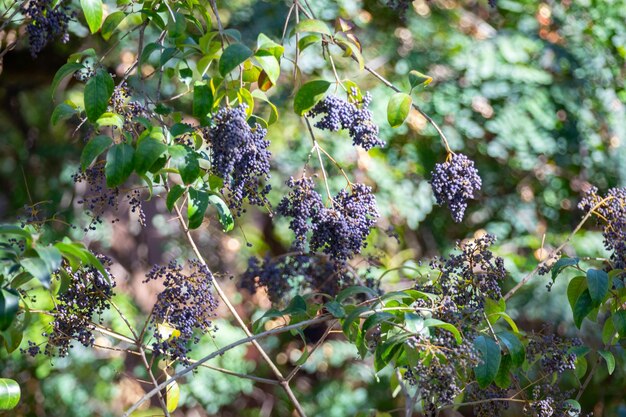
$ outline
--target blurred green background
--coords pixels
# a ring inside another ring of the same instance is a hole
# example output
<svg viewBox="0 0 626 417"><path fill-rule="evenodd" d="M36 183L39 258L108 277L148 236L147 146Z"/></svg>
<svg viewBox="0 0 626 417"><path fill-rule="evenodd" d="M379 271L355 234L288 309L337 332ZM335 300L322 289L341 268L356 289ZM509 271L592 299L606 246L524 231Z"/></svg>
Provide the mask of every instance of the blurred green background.
<svg viewBox="0 0 626 417"><path fill-rule="evenodd" d="M379 0L319 0L310 2L319 19L330 20L341 17L354 23L367 64L408 91L407 73L414 68L435 78L430 86L413 90L413 99L442 126L453 148L475 160L484 184L479 200L471 203L464 224L453 224L446 209L435 207L427 180L433 165L446 157L435 132L418 113L411 113L405 125L393 130L386 122L385 111L390 91L347 59L338 61L340 75L356 82L374 96L371 107L388 146L366 153L356 150L343 134L320 136L324 146L359 181L373 185L383 215L368 254L376 259L368 273L375 278L388 269L448 252L456 241L483 229L499 236L497 253L505 259L511 275L509 287L540 260L542 243L547 250L558 245L582 217L576 205L583 191L593 184L602 189L626 184L626 0L499 1L495 10L484 2L445 0L415 0L403 17ZM85 224L88 220L75 201L82 191L70 178L77 169L82 143L75 119L51 127L50 82L70 52L90 47L105 51L105 42L87 35L83 25L74 21L69 45L52 44L34 61L24 42L4 57L0 85L0 220L11 222L24 213L24 206L35 206L42 218L58 218L50 224L53 233L67 233L67 223ZM19 408L6 415L31 416L118 416L147 386L133 378L143 376L137 359L114 352L76 348L68 358L54 360L25 358L17 351L10 357L0 355L0 376L19 380L24 396ZM159 198L145 204L149 226L143 230L123 206L118 214L121 221L85 235L80 228L68 232L115 258L114 273L121 279L119 304L140 324L156 293L145 290L140 280L152 264L187 256L185 246L177 241L180 232ZM389 375L375 375L367 363L359 362L352 347L336 334L319 349L293 384L310 416L352 416L373 409L393 411L403 404L390 390ZM237 290L234 284L250 255L280 254L289 250L290 238L285 221L252 209L232 234L225 235L212 223L196 233L213 269L235 277L228 290L249 318L270 307L264 294L251 295ZM204 369L182 384L181 408L176 415L201 416L290 416L282 390ZM280 121L268 131L274 158L271 201L276 204L284 190L284 180L301 170L311 146L289 104L294 87L289 78L290 63L285 62L283 81L272 92L272 99L279 107ZM515 317L525 330L540 330L545 323L562 334L575 335L565 293L568 278L563 275L550 292L546 291L547 277L536 277L511 303ZM225 25L239 29L251 45L260 31L279 41L289 3L275 0L235 0L219 3ZM625 369L621 368L609 377L600 371L582 399L583 408L602 416L626 416ZM241 347L218 359L212 365L262 376L270 376L253 352ZM297 361L303 343L288 335L265 341L279 364L286 366ZM599 232L581 232L566 250L581 256L605 256ZM305 76L334 77L314 46L303 53L301 63ZM214 341L209 338L196 349L199 356L240 336L238 330L223 320ZM105 61L112 73L123 71L119 66L137 46L130 36ZM408 277L398 272L386 274L383 287L406 286ZM178 79L165 79L163 94L171 96L186 89ZM585 326L579 334L593 345L600 338ZM191 97L184 97L175 105L184 111L190 109ZM339 188L344 180L333 170L331 184ZM398 233L399 242L384 233L390 226ZM35 340L42 331L44 322L30 331ZM62 86L70 96L75 80ZM10 25L4 32L20 29Z"/></svg>

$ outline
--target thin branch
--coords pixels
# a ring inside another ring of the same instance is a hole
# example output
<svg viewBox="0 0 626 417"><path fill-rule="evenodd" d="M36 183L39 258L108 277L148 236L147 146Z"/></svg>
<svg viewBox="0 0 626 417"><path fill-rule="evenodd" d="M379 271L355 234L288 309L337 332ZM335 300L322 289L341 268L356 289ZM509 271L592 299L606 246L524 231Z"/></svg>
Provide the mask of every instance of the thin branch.
<svg viewBox="0 0 626 417"><path fill-rule="evenodd" d="M299 402L281 372L258 342L253 337L252 343L263 359L268 365L277 378L293 404L300 417L307 417ZM235 319L239 326L249 338L253 336L241 317L215 278L210 274L214 286L219 296ZM189 243L193 251L202 265L209 269L192 236L185 224L183 216L178 205L174 205L175 210L180 224Z"/></svg>
<svg viewBox="0 0 626 417"><path fill-rule="evenodd" d="M142 404L161 390L173 382L179 379L200 366L204 363L216 357L220 356L226 352L236 347L249 342L255 342L259 339L272 335L282 333L307 326L324 322L332 319L331 315L323 315L315 318L294 324L276 328L254 335L249 336L234 342L206 356L185 368L177 372L165 381L143 396L124 413L123 417L128 417Z"/></svg>
<svg viewBox="0 0 626 417"><path fill-rule="evenodd" d="M522 287L544 266L557 254L561 252L564 248L592 215L595 210L615 197L612 196L608 196L595 205L591 210L589 210L576 227L568 236L562 244L554 250L530 272L503 297L506 301L517 292Z"/></svg>
<svg viewBox="0 0 626 417"><path fill-rule="evenodd" d="M155 388L159 385L151 369L151 367L147 360L144 349L138 344L139 351L144 365L150 377ZM166 417L170 417L167 407L166 403L160 390L157 390L157 395L162 409Z"/></svg>

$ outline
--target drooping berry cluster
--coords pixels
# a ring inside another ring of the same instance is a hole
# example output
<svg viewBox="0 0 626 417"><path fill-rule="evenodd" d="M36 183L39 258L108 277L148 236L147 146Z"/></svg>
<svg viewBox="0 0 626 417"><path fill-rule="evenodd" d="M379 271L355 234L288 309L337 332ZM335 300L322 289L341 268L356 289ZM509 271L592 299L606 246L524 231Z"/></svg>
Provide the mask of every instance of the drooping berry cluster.
<svg viewBox="0 0 626 417"><path fill-rule="evenodd" d="M242 205L245 199L251 204L261 206L268 204L266 197L270 190L270 186L262 184L270 178L270 158L271 154L267 148L270 143L265 138L267 131L258 124L253 127L248 126L245 105L243 105L235 108L226 107L219 110L213 120L214 125L205 131L210 141L212 152L212 171L224 180L225 197L230 207L236 210L237 216L243 213Z"/></svg>
<svg viewBox="0 0 626 417"><path fill-rule="evenodd" d="M314 117L319 115L323 115L321 119L315 123L315 127L333 132L343 129L348 130L349 134L353 141L353 145L360 146L367 151L372 148L378 146L384 146L385 142L378 137L379 129L372 119L373 116L368 107L371 102L371 96L368 92L360 101L355 99L351 102L346 101L336 96L330 95L326 97L315 105L307 114L307 116ZM358 92L352 91L351 97L356 97Z"/></svg>
<svg viewBox="0 0 626 417"><path fill-rule="evenodd" d="M342 261L348 260L360 252L367 244L366 240L379 215L375 198L370 187L362 184L353 184L350 194L346 190L342 190L333 198L333 206L320 211L318 216L314 220L314 228L310 243L311 250L321 250L335 260Z"/></svg>
<svg viewBox="0 0 626 417"><path fill-rule="evenodd" d="M172 260L167 266L154 266L146 276L145 282L153 280L162 280L165 288L158 296L152 312L151 323L154 330L154 339L153 348L155 353L167 355L188 365L188 353L191 349L190 344L199 342L198 333L204 334L213 329L211 320L214 316L218 303L213 295L212 275L206 266L195 260L189 260L188 265L189 272L185 274L183 266Z"/></svg>
<svg viewBox="0 0 626 417"><path fill-rule="evenodd" d="M565 339L552 334L534 336L530 341L527 348L527 357L530 363L538 359L541 369L544 374L561 374L565 371L575 369L577 356L569 350L573 347L583 345L579 338Z"/></svg>
<svg viewBox="0 0 626 417"><path fill-rule="evenodd" d="M112 107L113 111L123 117L124 121L124 130L132 132L138 128L143 128L142 124L136 122L138 117L150 118L154 115L145 105L138 101L130 99L132 98L131 91L125 81L115 86L110 101L110 106Z"/></svg>
<svg viewBox="0 0 626 417"><path fill-rule="evenodd" d="M110 308L110 300L113 295L113 289L116 283L110 274L105 277L94 266L84 266L73 272L70 266L65 266L63 274L59 273L56 277L61 280L61 287L67 284L67 289L58 295L55 307L51 312L54 320L50 323L51 329L42 335L47 338L46 345L43 353L48 356L65 357L73 346L71 342L75 340L87 347L93 346L95 339L93 333L95 329L94 320L102 320L101 315ZM41 352L39 346L31 342L28 347L27 352L33 356ZM101 255L96 255L107 270L111 263L110 259Z"/></svg>
<svg viewBox="0 0 626 417"><path fill-rule="evenodd" d="M605 248L611 252L611 259L613 268L618 269L626 269L626 188L611 188L607 193L606 197L599 196L597 187L593 187L587 193L580 203L579 208L587 213L595 208L598 219L604 221L603 235Z"/></svg>
<svg viewBox="0 0 626 417"><path fill-rule="evenodd" d="M352 184L350 192L342 190L333 198L331 207L324 207L321 196L313 188L313 183L310 178L304 177L298 180L290 179L287 183L293 190L282 199L277 208L278 213L292 218L290 226L296 237L294 247L299 250L304 250L307 232L312 231L309 243L310 251L321 251L329 255L333 260L341 262L351 259L354 255L359 253L366 245L366 240L379 215L375 198L370 187L362 184Z"/></svg>
<svg viewBox="0 0 626 417"><path fill-rule="evenodd" d="M79 190L82 196L75 202L84 208L85 212L91 219L90 223L84 229L85 232L92 230L96 230L97 225L103 223L103 215L109 210L116 213L120 207L120 201L127 202L131 212L137 214L139 222L142 226L146 226L146 218L142 203L141 191L138 189L132 189L123 195L118 187L110 188L106 186L105 165L98 160L92 167L89 167L83 171L80 170L72 176L73 181L83 189ZM120 220L117 218L113 218L112 224Z"/></svg>
<svg viewBox="0 0 626 417"><path fill-rule="evenodd" d="M242 277L239 285L253 293L259 288L265 288L269 297L273 304L281 304L306 290L327 294L332 296L337 294L344 287L355 284L354 277L326 256L318 254L311 255L303 254L281 256L273 259L268 257L262 260L256 257L250 257L248 267Z"/></svg>
<svg viewBox="0 0 626 417"><path fill-rule="evenodd" d="M63 0L57 4L52 0L30 0L22 6L22 12L30 21L26 29L29 40L31 55L35 58L43 49L49 41L59 36L64 44L69 40L68 25L73 15Z"/></svg>
<svg viewBox="0 0 626 417"><path fill-rule="evenodd" d="M443 315L442 320L456 323L471 332L474 323L481 321L486 298L497 300L502 296L500 286L507 274L503 259L494 255L489 249L495 242L495 236L487 234L466 243L457 245L460 253L451 255L446 259L436 259L430 264L439 274L436 288L431 288L432 292L441 294L443 306L448 307L441 310Z"/></svg>
<svg viewBox="0 0 626 417"><path fill-rule="evenodd" d="M318 218L320 213L324 208L321 195L315 191L315 184L311 177L304 176L299 179L290 178L286 183L291 190L280 202L276 209L279 214L284 216L291 217L290 228L295 233L295 240L293 244L293 248L300 251L304 251L308 232L312 229L312 219Z"/></svg>
<svg viewBox="0 0 626 417"><path fill-rule="evenodd" d="M102 216L107 209L118 210L120 193L118 187L110 188L106 186L105 169L104 164L96 162L94 166L78 172L71 177L76 184L82 184L86 185L86 189L82 193L82 198L77 199L77 204L83 206L87 215L93 219L91 221L84 231L95 230L97 224L102 224L103 221Z"/></svg>
<svg viewBox="0 0 626 417"><path fill-rule="evenodd" d="M446 162L436 164L434 169L431 174L431 179L430 183L438 205L447 205L455 222L462 222L467 206L467 200L476 198L476 194L481 188L482 182L477 170L474 165L474 162L462 154L451 154L450 158Z"/></svg>
<svg viewBox="0 0 626 417"><path fill-rule="evenodd" d="M466 340L459 344L450 333L440 329L436 329L431 336L420 335L408 340L407 344L414 349L427 352L422 360L415 366L408 369L403 378L410 384L416 386L423 402L424 416L433 417L437 416L439 407L453 403L455 398L460 394L463 384L463 379L467 377L467 373L478 364L479 360L471 344Z"/></svg>

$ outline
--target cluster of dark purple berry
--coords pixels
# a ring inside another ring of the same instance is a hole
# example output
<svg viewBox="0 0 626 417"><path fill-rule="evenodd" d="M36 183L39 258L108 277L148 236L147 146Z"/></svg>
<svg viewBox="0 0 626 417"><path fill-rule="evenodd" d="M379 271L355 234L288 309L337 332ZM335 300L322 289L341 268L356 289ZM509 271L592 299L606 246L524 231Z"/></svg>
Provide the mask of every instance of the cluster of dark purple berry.
<svg viewBox="0 0 626 417"><path fill-rule="evenodd" d="M334 296L343 288L355 284L355 278L326 256L319 254L297 254L277 257L273 259L268 257L263 260L256 257L250 257L248 267L242 277L239 285L254 294L258 288L265 288L269 297L273 304L280 305L294 296L308 290L317 293L322 293Z"/></svg>
<svg viewBox="0 0 626 417"><path fill-rule="evenodd" d="M565 339L550 333L546 335L537 335L531 338L527 348L527 357L530 364L538 360L543 374L561 374L566 371L575 369L576 365L576 354L571 352L572 347L582 346L582 341L576 338L570 339Z"/></svg>
<svg viewBox="0 0 626 417"><path fill-rule="evenodd" d="M124 82L114 87L113 93L110 100L110 105L114 112L123 117L124 121L124 131L128 131L131 132L144 127L136 121L138 117L149 118L153 117L154 115L145 105L138 101L131 99L132 94L129 86Z"/></svg>
<svg viewBox="0 0 626 417"><path fill-rule="evenodd" d="M31 55L35 58L43 49L49 41L60 36L63 43L69 41L68 26L69 22L74 16L67 6L65 1L57 2L50 0L30 0L22 6L22 12L28 19L29 23L26 29L29 40Z"/></svg>
<svg viewBox="0 0 626 417"><path fill-rule="evenodd" d="M85 184L86 188L82 194L82 198L77 199L77 204L83 206L87 215L91 217L91 221L84 231L95 230L97 225L103 223L102 217L106 209L110 208L117 212L119 205L119 200L120 192L118 187L110 188L106 186L105 167L103 163L97 162L93 166L88 168L83 171L80 170L71 177L76 184Z"/></svg>
<svg viewBox="0 0 626 417"><path fill-rule="evenodd" d="M462 154L450 154L446 162L436 164L432 173L430 182L437 204L442 205L447 205L455 222L462 222L467 206L467 200L476 198L476 193L482 188L482 182L477 170L474 165L474 162Z"/></svg>
<svg viewBox="0 0 626 417"><path fill-rule="evenodd" d="M428 352L416 366L408 369L404 375L406 381L417 388L423 402L424 416L433 417L438 415L439 407L454 403L455 398L460 394L463 386L463 380L468 377L467 373L478 364L479 360L471 344L465 339L459 345L449 331L434 328L431 336L415 336L407 341L408 346L423 352Z"/></svg>
<svg viewBox="0 0 626 417"><path fill-rule="evenodd" d="M218 303L213 294L212 274L205 265L196 260L189 260L188 265L188 273L184 273L183 266L172 260L167 266L154 266L146 276L145 282L153 280L162 280L165 288L158 296L152 312L151 321L155 340L153 347L155 353L165 355L184 364L189 365L188 353L191 349L190 343L199 343L199 334L205 334L214 328L211 320L214 316Z"/></svg>
<svg viewBox="0 0 626 417"><path fill-rule="evenodd" d="M142 226L146 226L146 218L142 203L143 199L141 195L141 190L137 189L131 189L125 194L121 194L119 187L110 188L106 186L105 167L101 161L97 161L93 166L88 168L83 171L80 170L71 177L76 184L86 184L85 190L80 190L82 195L76 202L76 203L84 208L86 213L91 219L90 223L84 229L85 232L96 229L98 225L103 223L103 216L107 210L118 211L120 206L120 201L126 202L131 212L137 214L139 222ZM114 223L120 220L116 217L111 221Z"/></svg>
<svg viewBox="0 0 626 417"><path fill-rule="evenodd" d="M270 185L263 185L270 177L270 158L271 154L268 148L270 142L265 139L267 131L258 124L252 127L248 124L245 104L235 108L225 107L219 110L213 119L213 125L205 131L205 137L209 138L212 154L212 171L224 180L224 189L226 199L230 208L235 210L237 215L241 215L244 211L242 207L244 200L253 205L263 206L268 204L267 195L270 190Z"/></svg>
<svg viewBox="0 0 626 417"><path fill-rule="evenodd" d="M93 346L95 339L93 333L95 329L94 320L102 321L101 315L109 308L115 282L111 275L104 276L93 266L84 266L73 272L69 266L65 266L62 273L56 274L56 278L61 280L61 287L67 286L66 290L57 295L56 305L51 312L54 320L50 323L51 329L42 335L47 339L43 353L50 357L54 356L65 357L73 346L71 342L75 340L87 347ZM25 352L33 356L41 352L40 346L31 341ZM111 264L111 260L105 256L96 255L107 270Z"/></svg>
<svg viewBox="0 0 626 417"><path fill-rule="evenodd" d="M359 100L346 101L334 95L329 95L315 105L307 114L307 116L314 117L319 115L323 115L321 119L315 123L315 127L335 132L341 129L347 129L352 140L355 146L360 146L367 151L372 148L378 146L382 147L386 144L378 137L379 129L372 119L373 116L368 107L371 102L371 95L368 93ZM357 92L354 88L350 97L358 97Z"/></svg>
<svg viewBox="0 0 626 417"><path fill-rule="evenodd" d="M306 235L312 230L308 248L313 251L322 251L335 261L344 262L358 254L367 245L366 240L379 215L375 198L370 187L362 184L352 184L350 192L342 190L333 198L331 207L325 207L319 194L313 189L313 182L310 178L304 177L297 180L291 179L286 183L291 189L289 194L283 198L277 208L279 214L292 218L290 226L296 236L294 247L301 252L305 247Z"/></svg>
<svg viewBox="0 0 626 417"><path fill-rule="evenodd" d="M578 207L583 211L588 212L594 209L597 217L605 222L603 230L604 244L605 248L611 252L611 257L612 267L616 269L626 269L626 188L611 188L607 193L606 197L599 195L597 187L592 187L581 201Z"/></svg>
<svg viewBox="0 0 626 417"><path fill-rule="evenodd" d="M436 259L431 262L431 266L440 274L436 285L427 287L429 291L440 295L442 299L441 319L455 324L470 333L477 323L482 321L485 302L486 297L497 300L502 296L500 286L507 274L503 259L494 255L488 248L494 244L496 238L492 235L486 234L465 244L456 244L461 253L451 255L446 259Z"/></svg>

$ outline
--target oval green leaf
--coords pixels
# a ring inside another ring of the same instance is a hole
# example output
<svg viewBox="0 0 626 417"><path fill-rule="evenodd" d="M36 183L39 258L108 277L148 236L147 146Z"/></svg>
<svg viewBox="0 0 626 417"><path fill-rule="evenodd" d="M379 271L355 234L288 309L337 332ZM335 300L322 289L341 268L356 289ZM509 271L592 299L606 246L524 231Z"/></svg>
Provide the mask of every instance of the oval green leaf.
<svg viewBox="0 0 626 417"><path fill-rule="evenodd" d="M51 86L51 95L53 96L58 86L62 80L66 77L83 68L83 64L74 62L70 62L65 64L60 68L57 71L53 79Z"/></svg>
<svg viewBox="0 0 626 417"><path fill-rule="evenodd" d="M134 154L134 161L133 163L135 171L140 175L145 174L149 169L161 156L167 149L167 145L159 140L149 137L140 141Z"/></svg>
<svg viewBox="0 0 626 417"><path fill-rule="evenodd" d="M84 172L97 158L100 155L113 144L113 140L109 137L104 135L100 135L95 137L88 142L85 146L82 152L80 160L81 168Z"/></svg>
<svg viewBox="0 0 626 417"><path fill-rule="evenodd" d="M237 43L231 45L225 49L219 61L218 68L221 75L225 76L241 64L248 58L254 54L249 48L242 44Z"/></svg>
<svg viewBox="0 0 626 417"><path fill-rule="evenodd" d="M2 289L0 292L0 331L3 331L9 328L14 319L16 315L18 310L19 300L19 296L15 290Z"/></svg>
<svg viewBox="0 0 626 417"><path fill-rule="evenodd" d="M479 365L474 368L475 375L480 388L485 388L494 381L500 367L501 357L500 349L493 339L480 335L474 341L474 348L478 351L481 362Z"/></svg>
<svg viewBox="0 0 626 417"><path fill-rule="evenodd" d="M21 394L20 388L16 381L12 380L13 379L0 378L0 410L10 410L16 407L19 402Z"/></svg>
<svg viewBox="0 0 626 417"><path fill-rule="evenodd" d="M234 227L234 219L227 204L217 195L209 195L209 202L216 208L218 215L218 219L222 227L224 232L231 231Z"/></svg>
<svg viewBox="0 0 626 417"><path fill-rule="evenodd" d="M209 194L203 191L200 191L193 188L189 188L188 213L188 229L194 229L199 228L203 221L205 213L209 203Z"/></svg>
<svg viewBox="0 0 626 417"><path fill-rule="evenodd" d="M396 93L390 98L387 109L387 118L390 125L395 128L401 125L408 116L411 107L412 101L411 97L407 94L403 93Z"/></svg>
<svg viewBox="0 0 626 417"><path fill-rule="evenodd" d="M323 80L314 80L303 85L298 91L294 99L294 111L301 116L309 110L322 99L324 95L330 86L330 82Z"/></svg>
<svg viewBox="0 0 626 417"><path fill-rule="evenodd" d="M93 77L86 84L84 92L84 101L86 114L89 121L94 122L106 111L111 96L114 88L114 83L110 74L106 71L100 68Z"/></svg>
<svg viewBox="0 0 626 417"><path fill-rule="evenodd" d="M106 181L107 186L111 188L121 185L131 174L133 170L134 151L133 147L125 143L122 143L114 145L108 152L105 169Z"/></svg>
<svg viewBox="0 0 626 417"><path fill-rule="evenodd" d="M97 32L100 28L102 23L103 13L103 7L102 0L81 0L80 3L86 20L90 30L92 34Z"/></svg>
<svg viewBox="0 0 626 417"><path fill-rule="evenodd" d="M309 32L318 33L324 34L330 36L331 32L328 26L322 21L315 19L308 19L302 21L296 25L295 30L294 28L295 33Z"/></svg>
<svg viewBox="0 0 626 417"><path fill-rule="evenodd" d="M118 10L108 15L105 19L102 25L101 35L104 40L109 40L113 34L115 30L121 22L126 16L125 12Z"/></svg>
<svg viewBox="0 0 626 417"><path fill-rule="evenodd" d="M609 279L608 275L605 271L594 269L589 269L586 274L587 278L589 293L594 304L596 306L600 305L604 299L608 292L609 286Z"/></svg>

